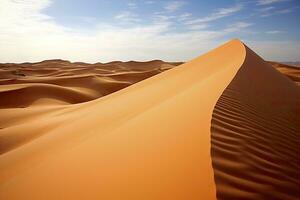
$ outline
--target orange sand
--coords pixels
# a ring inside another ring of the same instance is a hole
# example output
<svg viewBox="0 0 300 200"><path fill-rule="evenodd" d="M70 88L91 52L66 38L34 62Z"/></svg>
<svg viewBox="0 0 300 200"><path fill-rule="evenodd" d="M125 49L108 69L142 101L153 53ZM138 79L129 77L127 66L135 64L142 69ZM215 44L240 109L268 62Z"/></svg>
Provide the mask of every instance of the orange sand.
<svg viewBox="0 0 300 200"><path fill-rule="evenodd" d="M219 99L213 113L211 132L212 136L212 156L218 199L295 199L300 199L300 147L300 88L288 78L282 75L271 66L252 51L246 47L246 59L236 75Z"/></svg>
<svg viewBox="0 0 300 200"><path fill-rule="evenodd" d="M0 77L0 151L0 199L138 199L215 199L217 194L218 199L278 197L298 197L295 189L299 168L299 125L298 121L300 100L299 87L287 78L276 71L238 40L233 40L202 56L172 69L177 63L164 63L160 61L151 61L147 63L129 62L113 62L105 64L99 63L92 65L55 60L32 64L26 63L21 65L7 64L1 66Z"/></svg>

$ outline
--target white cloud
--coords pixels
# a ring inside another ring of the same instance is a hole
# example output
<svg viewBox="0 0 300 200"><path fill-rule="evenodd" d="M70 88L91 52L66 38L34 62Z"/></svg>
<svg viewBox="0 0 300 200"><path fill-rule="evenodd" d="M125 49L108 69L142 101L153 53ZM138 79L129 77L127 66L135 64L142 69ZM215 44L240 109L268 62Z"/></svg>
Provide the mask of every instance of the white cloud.
<svg viewBox="0 0 300 200"><path fill-rule="evenodd" d="M11 0L2 0L0 4L0 33L1 37L10 38L12 34L15 38L17 40L25 35L33 34L37 36L41 35L48 32L58 34L63 34L68 31L68 29L55 23L52 18L42 13L41 11L50 5L51 2L48 0L21 0L17 1ZM11 41L9 41L2 38L1 42L5 42L7 43ZM17 41L14 42L17 43Z"/></svg>
<svg viewBox="0 0 300 200"><path fill-rule="evenodd" d="M271 6L267 7L265 7L258 10L261 12L267 12L271 11L275 9L275 7Z"/></svg>
<svg viewBox="0 0 300 200"><path fill-rule="evenodd" d="M128 3L127 4L130 9L136 9L137 8L137 4L133 2L130 2Z"/></svg>
<svg viewBox="0 0 300 200"><path fill-rule="evenodd" d="M145 4L154 4L155 2L156 1L147 0L149 1L145 1Z"/></svg>
<svg viewBox="0 0 300 200"><path fill-rule="evenodd" d="M268 34L277 34L284 33L284 31L276 30L272 30L270 31L265 32Z"/></svg>
<svg viewBox="0 0 300 200"><path fill-rule="evenodd" d="M190 13L184 13L178 16L178 21L185 21L191 18L192 14Z"/></svg>
<svg viewBox="0 0 300 200"><path fill-rule="evenodd" d="M178 33L170 32L170 22L163 22L146 25L135 25L130 27L124 28L116 26L101 24L94 30L80 30L63 27L54 22L49 16L42 14L42 10L47 6L49 2L43 4L36 0L36 4L30 8L30 12L27 11L31 5L24 1L20 3L12 0L5 0L6 9L3 9L4 4L2 0L0 8L5 12L0 12L1 17L0 42L0 62L24 62L28 61L33 62L48 59L54 59L59 58L74 61L95 62L117 60L140 60L161 59L173 61L187 60L199 55L225 41L224 37L226 33L211 31L191 31ZM125 15L119 15L119 19L124 18Z"/></svg>
<svg viewBox="0 0 300 200"><path fill-rule="evenodd" d="M170 11L168 12L173 12L178 10L187 3L184 1L171 1L165 6L165 10Z"/></svg>
<svg viewBox="0 0 300 200"><path fill-rule="evenodd" d="M141 19L137 16L138 15L129 11L125 11L115 16L114 18L121 21L122 22L130 22L128 23L139 22L140 20Z"/></svg>
<svg viewBox="0 0 300 200"><path fill-rule="evenodd" d="M43 11L52 2L44 0L1 0L0 5L0 62L33 62L48 59L64 59L74 61L93 62L119 60L143 60L160 59L172 61L178 61L187 60L206 52L207 50L215 47L229 39L229 35L250 25L240 22L224 30L212 31L204 29L196 29L184 32L172 32L173 23L169 20L140 25L135 23L125 27L116 25L100 24L94 29L84 28L78 29L62 26L55 22L53 18L44 14ZM290 58L290 54L295 57L300 52L299 43L295 43L289 42L292 46L286 48L286 51L280 51L282 57ZM125 15L119 15L117 20L126 19ZM268 43L268 48L259 46L263 51L267 50L271 44Z"/></svg>
<svg viewBox="0 0 300 200"><path fill-rule="evenodd" d="M223 30L228 33L235 32L239 32L248 27L252 26L252 23L242 22L238 22L234 23L230 25L225 29Z"/></svg>
<svg viewBox="0 0 300 200"><path fill-rule="evenodd" d="M160 22L167 22L171 21L171 20L176 18L176 16L170 15L158 14L157 13L154 17L155 22L159 23Z"/></svg>
<svg viewBox="0 0 300 200"><path fill-rule="evenodd" d="M190 24L192 25L187 25L187 28L191 30L202 30L207 28L210 26L207 24Z"/></svg>
<svg viewBox="0 0 300 200"><path fill-rule="evenodd" d="M260 17L271 17L269 16L284 14L290 13L294 10L291 8L283 9L279 10L275 10L275 8L271 9L269 11L265 11L261 12L263 14L260 14Z"/></svg>
<svg viewBox="0 0 300 200"><path fill-rule="evenodd" d="M290 8L286 9L279 10L275 13L281 14L284 14L292 12L292 9L288 9Z"/></svg>
<svg viewBox="0 0 300 200"><path fill-rule="evenodd" d="M242 9L242 5L241 4L237 4L237 5L231 7L225 8L221 8L217 10L208 16L201 18L191 20L187 21L187 24L191 24L204 23L212 21L229 16L241 10Z"/></svg>
<svg viewBox="0 0 300 200"><path fill-rule="evenodd" d="M257 3L257 5L268 5L276 3L285 2L290 0L258 0Z"/></svg>

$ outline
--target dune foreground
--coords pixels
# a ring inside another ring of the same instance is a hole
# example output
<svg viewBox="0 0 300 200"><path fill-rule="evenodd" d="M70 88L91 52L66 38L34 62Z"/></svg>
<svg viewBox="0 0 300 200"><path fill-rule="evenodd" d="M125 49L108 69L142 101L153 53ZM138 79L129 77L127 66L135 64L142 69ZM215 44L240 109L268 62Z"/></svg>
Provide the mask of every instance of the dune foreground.
<svg viewBox="0 0 300 200"><path fill-rule="evenodd" d="M0 199L110 199L114 200L179 199L300 199L300 104L299 71L285 67L277 70L238 40L233 40L187 63L167 63L160 61L151 61L146 63L132 62L116 62L91 65L58 60L36 63L10 64L0 65Z"/></svg>

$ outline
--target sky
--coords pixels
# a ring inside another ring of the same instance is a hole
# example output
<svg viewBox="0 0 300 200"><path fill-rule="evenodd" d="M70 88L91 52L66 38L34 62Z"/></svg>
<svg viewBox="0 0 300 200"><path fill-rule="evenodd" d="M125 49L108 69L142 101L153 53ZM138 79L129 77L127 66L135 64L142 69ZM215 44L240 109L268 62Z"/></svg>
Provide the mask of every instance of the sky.
<svg viewBox="0 0 300 200"><path fill-rule="evenodd" d="M132 60L143 61L157 59L168 61L187 61L208 51L233 38L238 38L251 48L266 60L283 61L300 61L300 0L182 0L0 0L0 62L35 62L50 59L61 59L93 63L98 62L107 62L117 60L125 61Z"/></svg>

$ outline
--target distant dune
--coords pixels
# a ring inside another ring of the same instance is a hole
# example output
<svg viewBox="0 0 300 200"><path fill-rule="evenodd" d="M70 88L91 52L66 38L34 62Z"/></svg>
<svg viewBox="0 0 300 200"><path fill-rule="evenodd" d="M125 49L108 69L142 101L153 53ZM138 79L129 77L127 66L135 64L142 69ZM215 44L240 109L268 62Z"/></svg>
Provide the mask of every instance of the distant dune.
<svg viewBox="0 0 300 200"><path fill-rule="evenodd" d="M287 65L300 67L300 62L299 61L297 62L282 62L282 63Z"/></svg>
<svg viewBox="0 0 300 200"><path fill-rule="evenodd" d="M205 54L186 63L169 63L158 60L146 62L115 62L91 64L58 60L50 60L37 63L9 64L0 64L0 199L35 200L46 199L104 199L115 200L178 199L182 200L205 199L300 199L299 187L300 183L300 69L286 65L265 61L238 40L233 40Z"/></svg>
<svg viewBox="0 0 300 200"><path fill-rule="evenodd" d="M0 108L26 107L38 104L72 104L86 102L106 95L124 88L137 82L157 74L181 63L167 63L159 60L155 60L147 62L137 62L133 61L125 62L119 62L119 61L102 64L102 63L91 64L83 63L72 63L68 61L60 60L48 60L37 63L9 64L0 64Z"/></svg>
<svg viewBox="0 0 300 200"><path fill-rule="evenodd" d="M299 85L300 83L300 67L292 66L285 64L273 62L269 62L272 66L280 72L285 75Z"/></svg>

